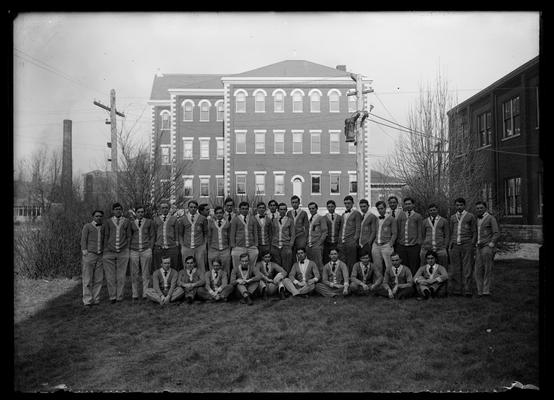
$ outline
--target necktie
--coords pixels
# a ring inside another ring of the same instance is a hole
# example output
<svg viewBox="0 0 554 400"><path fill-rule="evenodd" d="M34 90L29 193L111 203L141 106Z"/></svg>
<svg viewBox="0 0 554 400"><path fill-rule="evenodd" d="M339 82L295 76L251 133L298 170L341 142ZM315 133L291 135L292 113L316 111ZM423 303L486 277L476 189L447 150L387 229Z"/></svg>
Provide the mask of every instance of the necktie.
<svg viewBox="0 0 554 400"><path fill-rule="evenodd" d="M269 263L266 263L265 265L267 273L269 274Z"/></svg>
<svg viewBox="0 0 554 400"><path fill-rule="evenodd" d="M435 222L435 217L432 217L432 223L434 226Z"/></svg>
<svg viewBox="0 0 554 400"><path fill-rule="evenodd" d="M398 267L395 267L395 275L398 275Z"/></svg>
<svg viewBox="0 0 554 400"><path fill-rule="evenodd" d="M279 224L282 225L282 221L283 217L280 217L279 220Z"/></svg>
<svg viewBox="0 0 554 400"><path fill-rule="evenodd" d="M352 211L350 210L346 210L345 213L349 213Z"/></svg>
<svg viewBox="0 0 554 400"><path fill-rule="evenodd" d="M218 273L219 272L215 271L215 276L214 280L217 281L218 277Z"/></svg>
<svg viewBox="0 0 554 400"><path fill-rule="evenodd" d="M220 220L218 220L218 226L221 227L222 221Z"/></svg>
<svg viewBox="0 0 554 400"><path fill-rule="evenodd" d="M385 216L379 216L379 219L385 219Z"/></svg>
<svg viewBox="0 0 554 400"><path fill-rule="evenodd" d="M411 215L411 211L408 211L408 217L412 216Z"/></svg>
<svg viewBox="0 0 554 400"><path fill-rule="evenodd" d="M295 210L294 213L295 219L297 216L297 210Z"/></svg>
<svg viewBox="0 0 554 400"><path fill-rule="evenodd" d="M332 273L335 274L336 267L336 263L334 261L332 264Z"/></svg>
<svg viewBox="0 0 554 400"><path fill-rule="evenodd" d="M247 217L246 216L242 216L244 217L244 222L246 225L247 221Z"/></svg>
<svg viewBox="0 0 554 400"><path fill-rule="evenodd" d="M395 217L395 210L392 210L392 215L394 219Z"/></svg>
<svg viewBox="0 0 554 400"><path fill-rule="evenodd" d="M163 218L163 222L166 222L166 217L168 216L164 215L161 217Z"/></svg>
<svg viewBox="0 0 554 400"><path fill-rule="evenodd" d="M262 215L258 215L258 217L261 219L265 217Z"/></svg>
<svg viewBox="0 0 554 400"><path fill-rule="evenodd" d="M334 214L335 213L331 214L332 221L334 221Z"/></svg>
<svg viewBox="0 0 554 400"><path fill-rule="evenodd" d="M102 223L95 223L96 228L97 227L102 225Z"/></svg>
<svg viewBox="0 0 554 400"><path fill-rule="evenodd" d="M194 223L194 215L191 215L191 223Z"/></svg>
<svg viewBox="0 0 554 400"><path fill-rule="evenodd" d="M310 218L309 222L311 223L313 219L313 214Z"/></svg>
<svg viewBox="0 0 554 400"><path fill-rule="evenodd" d="M430 266L429 273L432 274L433 274L433 266Z"/></svg>
<svg viewBox="0 0 554 400"><path fill-rule="evenodd" d="M272 222L274 220L275 216L274 212L273 214L272 212Z"/></svg>
<svg viewBox="0 0 554 400"><path fill-rule="evenodd" d="M228 221L231 222L231 213L228 213Z"/></svg>
<svg viewBox="0 0 554 400"><path fill-rule="evenodd" d="M478 219L482 219L483 217L483 215L479 216L478 215Z"/></svg>
<svg viewBox="0 0 554 400"><path fill-rule="evenodd" d="M142 222L142 220L138 220L138 227L140 227Z"/></svg>
<svg viewBox="0 0 554 400"><path fill-rule="evenodd" d="M116 225L119 225L120 221L120 217L116 217Z"/></svg>

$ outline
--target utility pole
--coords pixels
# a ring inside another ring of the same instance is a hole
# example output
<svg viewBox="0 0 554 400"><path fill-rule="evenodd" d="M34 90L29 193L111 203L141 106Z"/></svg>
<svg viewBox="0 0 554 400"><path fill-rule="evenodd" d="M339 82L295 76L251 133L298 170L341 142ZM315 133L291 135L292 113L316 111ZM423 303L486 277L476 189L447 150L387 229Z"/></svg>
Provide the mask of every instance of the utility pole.
<svg viewBox="0 0 554 400"><path fill-rule="evenodd" d="M64 206L67 206L72 199L72 120L65 119L63 122L63 136L62 159L62 175L61 184Z"/></svg>
<svg viewBox="0 0 554 400"><path fill-rule="evenodd" d="M117 143L117 130L116 115L126 118L124 114L116 110L116 97L115 90L111 88L110 95L110 108L96 101L93 101L93 104L98 106L110 112L110 121L105 123L111 125L111 142L109 147L111 147L111 169L113 173L114 177L115 188L117 188L118 176L118 166Z"/></svg>
<svg viewBox="0 0 554 400"><path fill-rule="evenodd" d="M366 192L365 187L366 180L364 164L365 154L364 122L368 115L368 112L364 108L364 99L363 95L374 92L372 88L365 90L363 88L363 76L360 74L351 74L351 78L356 82L356 92L347 92L347 96L356 95L357 97L357 103L358 119L356 125L356 159L357 181L357 189L358 201L365 197ZM370 197L371 188L369 184L368 192ZM371 203L371 197L367 200Z"/></svg>

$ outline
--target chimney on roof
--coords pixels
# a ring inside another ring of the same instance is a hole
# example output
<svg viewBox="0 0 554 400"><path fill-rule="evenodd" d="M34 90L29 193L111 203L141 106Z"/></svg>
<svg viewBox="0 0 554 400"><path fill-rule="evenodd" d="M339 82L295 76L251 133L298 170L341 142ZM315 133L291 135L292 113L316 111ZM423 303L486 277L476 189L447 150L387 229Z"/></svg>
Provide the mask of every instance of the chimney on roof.
<svg viewBox="0 0 554 400"><path fill-rule="evenodd" d="M336 68L338 70L346 72L346 65L337 65Z"/></svg>

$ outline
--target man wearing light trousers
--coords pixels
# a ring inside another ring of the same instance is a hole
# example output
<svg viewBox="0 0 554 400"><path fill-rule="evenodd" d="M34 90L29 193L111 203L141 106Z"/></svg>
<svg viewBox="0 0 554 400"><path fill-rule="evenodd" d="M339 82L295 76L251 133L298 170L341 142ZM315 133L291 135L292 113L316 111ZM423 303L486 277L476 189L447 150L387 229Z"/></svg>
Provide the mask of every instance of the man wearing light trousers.
<svg viewBox="0 0 554 400"><path fill-rule="evenodd" d="M130 221L126 218L122 216L122 206L118 203L114 203L112 207L113 217L107 220L105 224L104 247L103 261L109 297L112 304L123 300L124 288L129 257Z"/></svg>
<svg viewBox="0 0 554 400"><path fill-rule="evenodd" d="M476 255L474 276L476 284L478 297L491 295L490 291L492 282L494 256L496 249L496 245L499 235L499 231L498 224L494 216L493 216L486 211L487 207L486 202L480 201L476 203L477 227L477 234Z"/></svg>
<svg viewBox="0 0 554 400"><path fill-rule="evenodd" d="M102 225L103 211L96 210L92 212L93 221L84 225L81 235L82 265L82 276L83 294L82 298L85 306L98 305L100 301L100 293L104 276L102 259L103 255L103 240L104 230Z"/></svg>
<svg viewBox="0 0 554 400"><path fill-rule="evenodd" d="M131 230L130 249L130 262L132 289L132 296L133 300L137 300L142 293L142 299L146 299L146 291L151 283L152 271L151 273L152 253L152 249L154 244L155 234L155 228L152 220L144 217L145 209L141 206L135 208L136 218L130 225Z"/></svg>

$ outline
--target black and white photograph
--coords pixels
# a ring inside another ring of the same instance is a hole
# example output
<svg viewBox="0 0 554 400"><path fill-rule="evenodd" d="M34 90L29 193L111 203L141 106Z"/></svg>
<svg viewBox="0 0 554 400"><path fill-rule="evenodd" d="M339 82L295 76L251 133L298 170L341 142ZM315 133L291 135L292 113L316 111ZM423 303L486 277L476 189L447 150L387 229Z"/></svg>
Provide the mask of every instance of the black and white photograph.
<svg viewBox="0 0 554 400"><path fill-rule="evenodd" d="M472 393L515 392L534 395L546 388L544 366L543 201L544 177L540 103L543 14L539 11L362 11L12 12L13 210L13 392L18 393L265 393Z"/></svg>

